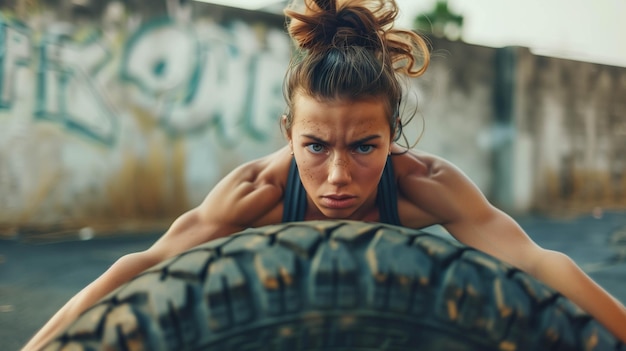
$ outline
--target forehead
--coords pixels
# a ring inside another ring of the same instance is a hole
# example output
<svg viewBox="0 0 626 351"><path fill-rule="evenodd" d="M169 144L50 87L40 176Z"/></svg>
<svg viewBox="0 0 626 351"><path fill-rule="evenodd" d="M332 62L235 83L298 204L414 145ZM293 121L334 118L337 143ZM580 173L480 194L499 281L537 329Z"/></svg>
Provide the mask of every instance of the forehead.
<svg viewBox="0 0 626 351"><path fill-rule="evenodd" d="M293 124L296 125L312 127L317 126L321 127L325 125L336 126L344 126L348 125L379 128L383 125L389 125L388 111L386 100L381 97L372 97L353 99L345 98L323 99L304 94L297 94L294 96L293 115Z"/></svg>

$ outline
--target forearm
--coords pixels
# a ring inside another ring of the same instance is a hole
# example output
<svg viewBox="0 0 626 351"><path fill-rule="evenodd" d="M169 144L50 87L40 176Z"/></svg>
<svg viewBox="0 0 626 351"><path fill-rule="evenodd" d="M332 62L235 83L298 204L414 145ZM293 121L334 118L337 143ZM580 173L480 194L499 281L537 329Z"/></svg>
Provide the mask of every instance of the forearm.
<svg viewBox="0 0 626 351"><path fill-rule="evenodd" d="M596 283L577 266L568 256L555 251L543 250L541 257L528 273L532 275L549 286L558 291L591 315L624 343L626 343L626 307Z"/></svg>
<svg viewBox="0 0 626 351"><path fill-rule="evenodd" d="M53 316L33 337L23 348L22 351L39 350L44 346L55 336L68 326L70 322L80 315L81 312L89 308L93 304L89 304L87 300L82 297L89 296L87 287L68 301L60 310L56 312Z"/></svg>
<svg viewBox="0 0 626 351"><path fill-rule="evenodd" d="M88 309L109 293L142 271L150 267L154 262L145 258L142 253L137 253L123 256L117 261L103 274L96 280L82 290L72 298L45 324L23 348L24 351L37 350L42 348L66 328L82 313Z"/></svg>

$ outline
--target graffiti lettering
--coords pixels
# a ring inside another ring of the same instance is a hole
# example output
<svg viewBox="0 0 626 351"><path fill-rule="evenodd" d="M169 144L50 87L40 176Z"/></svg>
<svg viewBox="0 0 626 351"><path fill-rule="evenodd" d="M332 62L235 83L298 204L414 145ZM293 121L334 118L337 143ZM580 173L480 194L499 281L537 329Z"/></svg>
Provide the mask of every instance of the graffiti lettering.
<svg viewBox="0 0 626 351"><path fill-rule="evenodd" d="M140 94L135 101L145 108L149 109L158 122L170 135L177 136L205 131L209 128L215 128L221 141L229 145L240 139L242 133L261 142L269 135L268 124L275 129L276 123L266 123L271 120L276 121L283 108L281 72L285 69L288 52L276 53L268 51L259 51L255 34L246 26L235 26L231 32L220 26L205 24L192 30L172 20L159 19L143 26L128 42L122 65L122 77L131 84L137 87ZM282 35L271 37L275 41L282 40L286 42L286 38Z"/></svg>
<svg viewBox="0 0 626 351"><path fill-rule="evenodd" d="M55 123L70 132L107 146L113 146L120 135L121 116L135 113L135 106L141 107L154 126L163 130L172 137L183 137L212 130L223 144L228 145L240 141L243 136L262 142L276 132L278 119L284 108L282 93L282 76L287 64L290 49L287 37L278 29L266 31L263 41L253 27L238 21L225 26L210 22L190 23L166 17L149 20L132 32L122 46L122 52L112 50L100 30L80 31L72 26L57 24L49 27L37 44L31 43L31 32L25 25L15 21L0 20L0 108L11 109L16 98L15 94L18 70L25 69L32 72L35 120Z"/></svg>
<svg viewBox="0 0 626 351"><path fill-rule="evenodd" d="M38 82L36 111L35 115L39 118L56 122L82 135L107 145L112 145L115 139L118 127L116 115L103 90L98 88L95 78L107 61L111 59L111 54L101 46L98 40L99 36L93 36L87 41L80 43L73 42L67 35L50 33L40 44L40 57L37 75Z"/></svg>
<svg viewBox="0 0 626 351"><path fill-rule="evenodd" d="M28 29L23 23L15 21L6 22L0 15L0 108L10 108L15 98L15 93L16 77L18 69L23 68L27 68L31 55L30 34Z"/></svg>

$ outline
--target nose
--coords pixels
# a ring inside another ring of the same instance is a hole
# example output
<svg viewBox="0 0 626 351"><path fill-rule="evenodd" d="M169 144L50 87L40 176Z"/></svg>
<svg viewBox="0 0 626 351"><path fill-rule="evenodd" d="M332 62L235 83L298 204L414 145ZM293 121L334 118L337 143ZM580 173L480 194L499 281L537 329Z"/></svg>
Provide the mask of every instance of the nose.
<svg viewBox="0 0 626 351"><path fill-rule="evenodd" d="M328 178L328 182L333 185L337 186L341 186L350 183L351 179L350 164L348 159L344 156L339 155L335 155L331 160L329 169Z"/></svg>

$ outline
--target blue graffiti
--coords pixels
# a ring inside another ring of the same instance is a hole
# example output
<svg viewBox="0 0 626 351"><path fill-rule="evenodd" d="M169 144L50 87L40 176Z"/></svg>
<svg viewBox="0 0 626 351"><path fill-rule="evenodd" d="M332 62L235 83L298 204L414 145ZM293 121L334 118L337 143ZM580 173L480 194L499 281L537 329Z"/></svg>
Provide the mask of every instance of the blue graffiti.
<svg viewBox="0 0 626 351"><path fill-rule="evenodd" d="M5 109L11 108L15 98L16 76L19 69L28 67L31 57L31 50L30 31L24 23L14 19L8 19L0 14L0 108Z"/></svg>
<svg viewBox="0 0 626 351"><path fill-rule="evenodd" d="M262 142L276 133L279 117L284 110L282 91L282 76L289 59L288 38L281 31L270 29L262 40L251 26L239 22L232 23L228 26L205 22L183 22L167 17L150 20L129 35L119 55L107 45L102 32L95 30L79 33L74 27L57 25L49 28L45 34L35 36L25 24L14 20L8 20L0 14L0 109L11 109L16 101L16 88L20 83L16 77L22 68L34 73L35 80L33 113L36 121L54 123L69 131L106 146L114 146L120 134L122 111L135 110L129 104L139 104L146 110L157 126L173 137L182 137L213 130L223 144L237 143L244 136ZM115 105L103 86L116 88L121 92ZM40 38L36 44L32 43L32 37Z"/></svg>
<svg viewBox="0 0 626 351"><path fill-rule="evenodd" d="M228 145L238 142L242 133L260 142L266 139L278 125L268 122L276 122L284 108L282 93L282 72L286 66L288 54L280 55L254 48L259 39L246 32L247 26L241 26L229 31L224 26L210 25L189 26L168 18L160 18L147 23L128 40L122 60L121 75L124 80L139 90L144 98L155 100L151 111L158 124L173 137L205 132L208 129L215 129L221 142ZM234 32L244 37L247 43L237 43ZM252 46L252 50L244 50L246 46Z"/></svg>
<svg viewBox="0 0 626 351"><path fill-rule="evenodd" d="M97 142L110 146L114 144L119 128L117 116L113 109L112 104L107 101L105 92L99 88L94 78L111 58L111 53L100 45L100 35L95 33L80 42L75 41L66 33L49 33L44 37L39 45L39 56L37 74L37 85L35 115L39 119L51 121L63 125L68 129Z"/></svg>
<svg viewBox="0 0 626 351"><path fill-rule="evenodd" d="M195 89L193 76L196 76L199 69L200 48L194 38L193 26L181 24L167 17L150 20L131 35L127 41L123 52L120 72L122 79L138 87L146 94L157 97L177 95L181 93L188 95L184 98L188 100Z"/></svg>

